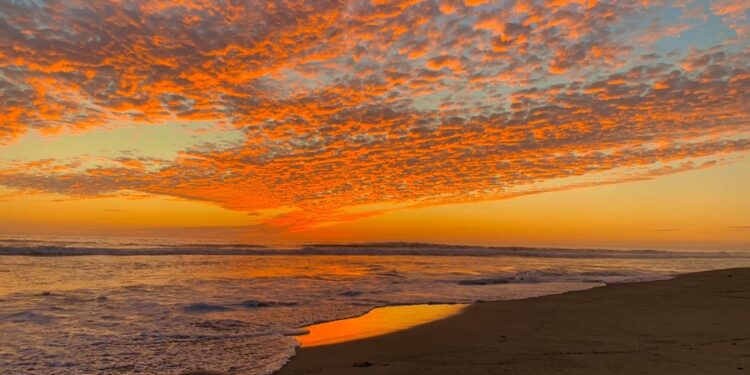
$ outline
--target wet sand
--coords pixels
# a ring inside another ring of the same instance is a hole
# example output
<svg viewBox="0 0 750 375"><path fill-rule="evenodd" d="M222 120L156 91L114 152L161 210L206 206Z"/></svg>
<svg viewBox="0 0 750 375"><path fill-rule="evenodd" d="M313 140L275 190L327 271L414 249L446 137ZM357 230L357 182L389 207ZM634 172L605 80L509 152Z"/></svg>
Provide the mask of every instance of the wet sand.
<svg viewBox="0 0 750 375"><path fill-rule="evenodd" d="M458 315L392 334L338 344L300 348L294 358L278 374L286 375L307 374L739 374L750 373L750 269L732 269L691 274L664 281L611 285L590 290L524 300L473 304Z"/></svg>

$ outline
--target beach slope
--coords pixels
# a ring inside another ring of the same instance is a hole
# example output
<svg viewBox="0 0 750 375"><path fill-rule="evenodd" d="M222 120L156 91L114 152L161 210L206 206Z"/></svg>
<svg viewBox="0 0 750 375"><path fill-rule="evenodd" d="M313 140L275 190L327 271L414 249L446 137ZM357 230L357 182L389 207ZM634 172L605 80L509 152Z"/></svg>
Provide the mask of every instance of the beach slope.
<svg viewBox="0 0 750 375"><path fill-rule="evenodd" d="M611 285L586 291L522 300L474 304L458 315L411 329L373 338L339 344L298 349L297 355L278 373L284 375L313 374L737 374L750 373L750 269L731 269L690 274L663 281Z"/></svg>

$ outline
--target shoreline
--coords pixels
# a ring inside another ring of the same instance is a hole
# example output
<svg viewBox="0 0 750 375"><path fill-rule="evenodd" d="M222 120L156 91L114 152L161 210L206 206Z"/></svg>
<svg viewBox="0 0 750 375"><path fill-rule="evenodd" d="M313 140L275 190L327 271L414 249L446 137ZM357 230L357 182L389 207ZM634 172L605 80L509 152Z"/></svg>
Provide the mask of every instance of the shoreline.
<svg viewBox="0 0 750 375"><path fill-rule="evenodd" d="M613 373L682 374L724 373L740 374L750 368L750 356L741 354L750 352L750 268L736 268L678 275L666 280L610 284L585 290L518 300L473 303L457 315L404 330L359 340L327 345L297 348L295 356L274 375L313 374L348 374L354 372L373 374L464 373L494 373L533 374L553 372L583 374ZM727 348L717 349L718 343L724 343Z"/></svg>

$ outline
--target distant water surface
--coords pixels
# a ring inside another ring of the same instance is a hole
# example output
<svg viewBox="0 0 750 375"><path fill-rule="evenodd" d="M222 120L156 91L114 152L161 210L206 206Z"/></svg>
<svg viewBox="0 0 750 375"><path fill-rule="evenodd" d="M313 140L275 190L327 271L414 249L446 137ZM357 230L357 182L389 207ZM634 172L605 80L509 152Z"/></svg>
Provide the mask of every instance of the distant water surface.
<svg viewBox="0 0 750 375"><path fill-rule="evenodd" d="M88 239L50 239L36 240L12 238L0 240L0 374L122 374L143 373L178 374L186 370L205 368L236 374L269 374L285 363L293 354L300 328L315 323L358 316L377 306L431 303L468 303L476 301L516 299L590 288L606 283L658 279L681 273L750 265L748 254L659 252L647 251L612 252L593 250L458 247L452 246L401 244L333 246L310 246L297 249L248 245L206 243L178 244L168 241L132 241Z"/></svg>

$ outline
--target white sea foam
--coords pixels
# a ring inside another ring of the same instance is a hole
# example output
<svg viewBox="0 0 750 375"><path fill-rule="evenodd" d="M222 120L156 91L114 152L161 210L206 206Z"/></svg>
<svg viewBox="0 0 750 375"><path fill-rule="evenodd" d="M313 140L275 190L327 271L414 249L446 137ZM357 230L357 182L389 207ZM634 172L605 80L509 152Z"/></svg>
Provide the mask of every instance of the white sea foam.
<svg viewBox="0 0 750 375"><path fill-rule="evenodd" d="M498 255L458 256L465 248L449 248L452 256L434 247L422 246L431 256L406 255L421 247L419 245L362 246L354 250L339 246L316 246L298 253L241 255L165 255L32 257L8 255L0 257L0 364L0 374L122 374L143 373L176 374L189 370L208 369L234 374L269 374L284 364L294 353L295 341L291 336L309 324L359 315L377 306L417 303L458 303L525 298L595 287L607 283L664 278L677 273L750 265L750 258L682 254L615 257L611 254L590 256L591 251L583 251L581 256L559 256L555 251L571 254L573 250L538 250L535 256ZM287 251L244 247L242 251Z"/></svg>

